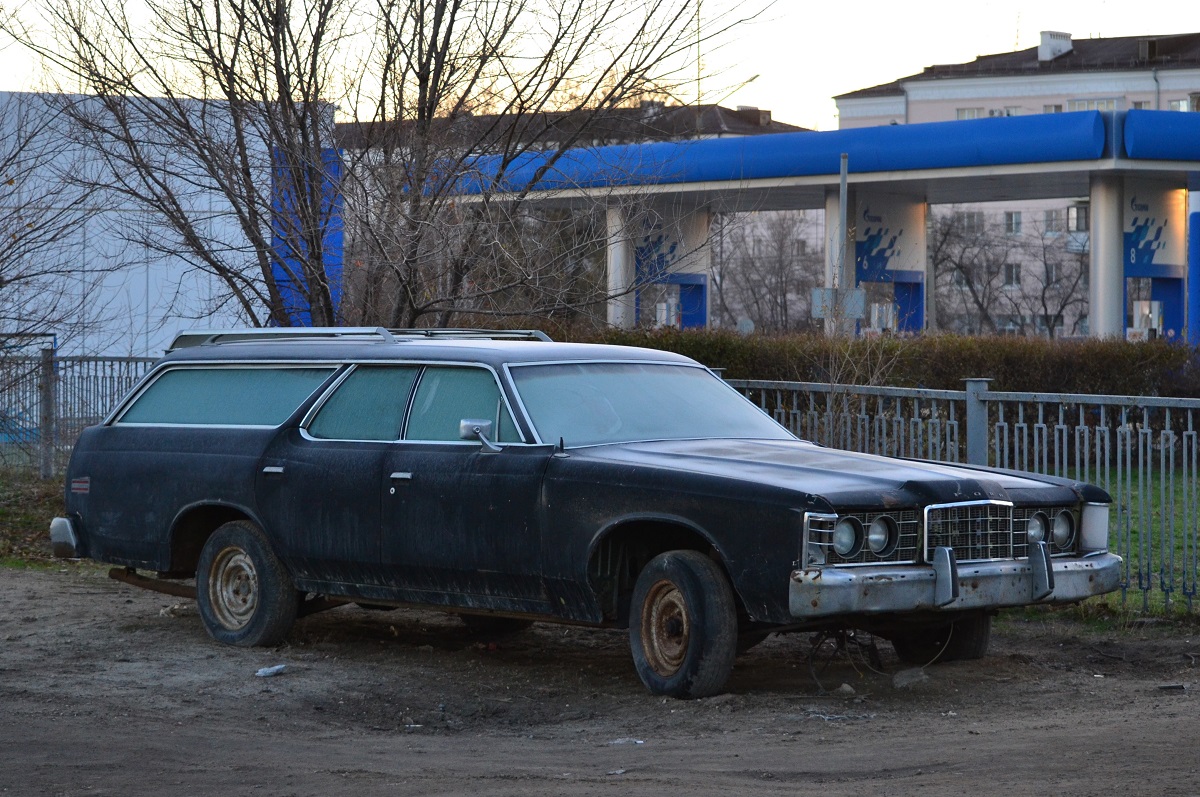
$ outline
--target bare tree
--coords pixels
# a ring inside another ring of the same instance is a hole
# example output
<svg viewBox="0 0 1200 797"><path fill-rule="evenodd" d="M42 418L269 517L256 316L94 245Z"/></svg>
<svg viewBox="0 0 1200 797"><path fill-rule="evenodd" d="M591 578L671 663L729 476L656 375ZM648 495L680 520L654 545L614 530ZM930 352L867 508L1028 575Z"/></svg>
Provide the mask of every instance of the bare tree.
<svg viewBox="0 0 1200 797"><path fill-rule="evenodd" d="M1087 312L1088 239L1086 233L1068 233L1035 224L1012 228L983 210L954 208L932 215L929 238L929 256L935 271L937 315L944 329L966 333L1009 331L1053 337L1064 332L1078 335Z"/></svg>
<svg viewBox="0 0 1200 797"><path fill-rule="evenodd" d="M67 106L82 140L102 156L113 175L106 188L154 214L141 241L151 251L176 254L218 279L251 324L336 323L344 319L401 326L449 322L458 311L478 315L543 314L596 299L564 278L596 249L600 225L584 226L527 208L530 189L555 168L565 149L590 143L613 111L648 97L672 96L692 77L696 42L720 37L739 21L734 11L708 15L701 35L697 0L379 0L365 5L344 0L146 0L133 11L118 3L33 0L38 15L5 22L5 30L49 61L66 82L97 98L89 104ZM533 239L512 237L520 229L538 231Z"/></svg>
<svg viewBox="0 0 1200 797"><path fill-rule="evenodd" d="M936 315L940 328L967 333L996 333L999 327L998 316L1012 315L1019 305L1019 295L1013 291L1019 284L1023 255L1018 237L1007 235L981 210L951 208L931 213L928 234L928 256L934 271L934 298L937 304Z"/></svg>
<svg viewBox="0 0 1200 797"><path fill-rule="evenodd" d="M1026 247L1029 277L1022 286L1024 303L1035 323L1038 333L1053 338L1065 331L1073 335L1082 334L1082 320L1087 317L1088 303L1087 279L1090 261L1086 234L1074 233L1046 234L1045 230L1038 228Z"/></svg>
<svg viewBox="0 0 1200 797"><path fill-rule="evenodd" d="M63 175L81 171L78 154L69 147L63 134L63 117L34 94L7 94L0 97L0 229L0 354L38 338L48 346L53 335L63 340L78 332L83 317L81 306L87 299L89 285L102 274L86 269L71 242L78 240L93 209L91 193L68 184Z"/></svg>
<svg viewBox="0 0 1200 797"><path fill-rule="evenodd" d="M722 226L714 277L716 298L724 320L735 323L742 318L750 319L758 330L769 332L787 332L810 328L812 321L812 289L823 284L823 254L820 248L820 235L811 216L805 211L762 211L737 217L735 221Z"/></svg>

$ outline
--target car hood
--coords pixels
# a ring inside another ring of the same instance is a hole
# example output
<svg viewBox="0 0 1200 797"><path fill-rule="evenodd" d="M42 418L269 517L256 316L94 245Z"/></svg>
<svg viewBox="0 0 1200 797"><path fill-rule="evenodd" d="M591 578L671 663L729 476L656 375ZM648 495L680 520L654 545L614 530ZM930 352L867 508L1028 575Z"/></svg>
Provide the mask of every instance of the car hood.
<svg viewBox="0 0 1200 797"><path fill-rule="evenodd" d="M981 500L1036 501L1050 503L1078 501L1083 487L1064 480L1015 472L878 456L822 447L805 441L725 440L679 440L626 443L578 449L571 454L613 462L709 476L802 492L812 499L822 498L832 506L896 506ZM1107 500L1099 490L1091 500ZM816 499L807 503L824 503Z"/></svg>

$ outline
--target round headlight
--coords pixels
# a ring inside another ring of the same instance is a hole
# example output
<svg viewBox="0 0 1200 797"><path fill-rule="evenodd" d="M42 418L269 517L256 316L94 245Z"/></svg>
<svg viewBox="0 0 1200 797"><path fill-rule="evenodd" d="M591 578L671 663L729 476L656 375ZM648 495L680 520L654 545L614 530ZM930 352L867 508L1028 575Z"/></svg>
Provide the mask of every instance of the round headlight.
<svg viewBox="0 0 1200 797"><path fill-rule="evenodd" d="M1049 521L1046 515L1040 512L1035 512L1029 519L1027 523L1027 538L1029 543L1033 544L1041 542L1046 539L1047 529L1049 525Z"/></svg>
<svg viewBox="0 0 1200 797"><path fill-rule="evenodd" d="M1073 541L1075 530L1074 516L1067 510L1062 510L1055 516L1052 531L1052 540L1055 546L1060 549L1065 549L1069 547Z"/></svg>
<svg viewBox="0 0 1200 797"><path fill-rule="evenodd" d="M863 530L860 521L853 517L842 517L836 525L833 534L833 549L840 556L844 558L851 558L859 553L862 543Z"/></svg>
<svg viewBox="0 0 1200 797"><path fill-rule="evenodd" d="M878 556L886 556L894 551L898 540L898 528L896 522L892 517L885 515L880 515L873 520L869 528L867 536L867 543L871 551Z"/></svg>

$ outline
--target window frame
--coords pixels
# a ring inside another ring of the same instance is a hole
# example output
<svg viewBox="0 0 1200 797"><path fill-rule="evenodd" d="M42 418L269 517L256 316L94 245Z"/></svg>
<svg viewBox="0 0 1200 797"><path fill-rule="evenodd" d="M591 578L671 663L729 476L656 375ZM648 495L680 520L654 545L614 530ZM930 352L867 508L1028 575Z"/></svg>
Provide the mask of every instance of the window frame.
<svg viewBox="0 0 1200 797"><path fill-rule="evenodd" d="M1022 234L1023 216L1019 209L1014 211L1004 211L1004 217L1005 231L1006 235L1014 236Z"/></svg>
<svg viewBox="0 0 1200 797"><path fill-rule="evenodd" d="M1002 284L1005 289L1017 289L1021 287L1021 273L1023 270L1020 263L1008 262L1003 263L1003 280Z"/></svg>
<svg viewBox="0 0 1200 797"><path fill-rule="evenodd" d="M411 444L432 445L457 445L478 448L480 444L477 440L411 440L405 437L412 408L419 385L426 369L442 367L468 367L486 370L490 373L499 390L499 394L521 441L491 442L500 446L534 446L540 443L531 442L531 426L522 406L520 414L516 411L499 371L489 364L475 361L435 360L363 360L345 361L346 371L325 389L305 414L298 426L302 438L311 443L337 444L354 443L385 445ZM400 437L394 440L365 440L338 438L318 438L308 433L308 428L321 409L346 378L360 366L408 367L417 368L418 372L406 404L401 426Z"/></svg>

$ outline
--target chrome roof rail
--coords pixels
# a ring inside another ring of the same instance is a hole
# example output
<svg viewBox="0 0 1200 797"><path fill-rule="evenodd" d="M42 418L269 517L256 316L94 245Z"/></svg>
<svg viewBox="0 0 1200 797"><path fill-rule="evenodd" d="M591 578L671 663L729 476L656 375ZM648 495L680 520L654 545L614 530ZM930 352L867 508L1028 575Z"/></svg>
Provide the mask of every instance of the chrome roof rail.
<svg viewBox="0 0 1200 797"><path fill-rule="evenodd" d="M334 340L374 338L386 342L399 342L404 339L452 339L536 340L551 341L549 337L539 330L488 330L457 328L406 329L389 329L381 327L272 327L266 328L198 329L180 331L169 346L168 351L208 344L240 342L261 342L303 339L314 340Z"/></svg>
<svg viewBox="0 0 1200 797"><path fill-rule="evenodd" d="M533 340L551 342L551 338L545 333L540 330L502 330L459 328L422 328L394 329L387 330L393 335L409 337L420 337L432 339L456 339Z"/></svg>

